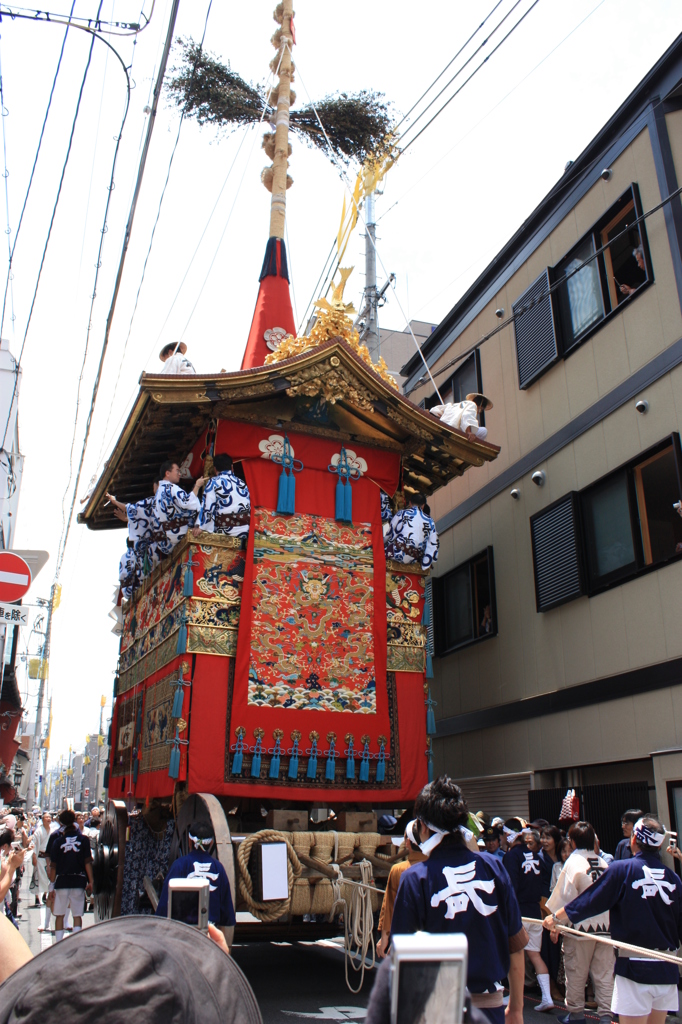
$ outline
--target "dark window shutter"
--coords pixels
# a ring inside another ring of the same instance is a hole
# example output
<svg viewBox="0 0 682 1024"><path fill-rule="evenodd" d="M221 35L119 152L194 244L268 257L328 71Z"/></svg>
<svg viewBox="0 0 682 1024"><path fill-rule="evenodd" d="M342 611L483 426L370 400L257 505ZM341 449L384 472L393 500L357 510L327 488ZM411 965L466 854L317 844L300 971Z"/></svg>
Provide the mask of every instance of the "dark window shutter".
<svg viewBox="0 0 682 1024"><path fill-rule="evenodd" d="M549 270L545 270L541 276L523 293L512 307L515 318L515 331L520 388L525 389L536 380L552 365L558 360L560 354L558 348L552 298L549 292L550 285Z"/></svg>
<svg viewBox="0 0 682 1024"><path fill-rule="evenodd" d="M541 613L586 593L580 528L578 496L576 492L572 492L532 517L530 522L535 579L537 610Z"/></svg>

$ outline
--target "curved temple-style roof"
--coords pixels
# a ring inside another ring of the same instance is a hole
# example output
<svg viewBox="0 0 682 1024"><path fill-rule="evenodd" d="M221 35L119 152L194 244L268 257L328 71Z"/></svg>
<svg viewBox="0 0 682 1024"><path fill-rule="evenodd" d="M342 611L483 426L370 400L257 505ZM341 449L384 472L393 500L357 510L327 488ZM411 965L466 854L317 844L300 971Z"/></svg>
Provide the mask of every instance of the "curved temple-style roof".
<svg viewBox="0 0 682 1024"><path fill-rule="evenodd" d="M469 468L496 459L500 448L447 426L391 388L342 338L333 339L288 360L230 373L180 376L142 374L139 395L110 457L79 520L94 529L123 527L104 498L107 490L123 501L138 501L150 494L161 462L170 457L182 461L211 419L231 419L282 429L364 444L401 452L405 485L429 494Z"/></svg>

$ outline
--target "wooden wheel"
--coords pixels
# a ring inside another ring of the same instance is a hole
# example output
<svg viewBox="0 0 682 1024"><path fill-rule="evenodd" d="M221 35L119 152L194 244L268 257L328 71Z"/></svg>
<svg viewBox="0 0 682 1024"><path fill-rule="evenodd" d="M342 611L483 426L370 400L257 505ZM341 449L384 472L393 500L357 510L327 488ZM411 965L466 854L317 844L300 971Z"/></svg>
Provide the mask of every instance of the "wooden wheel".
<svg viewBox="0 0 682 1024"><path fill-rule="evenodd" d="M126 833L128 822L128 816L125 802L118 800L109 800L98 837L94 844L93 857L93 877L94 915L97 922L120 916L125 858Z"/></svg>
<svg viewBox="0 0 682 1024"><path fill-rule="evenodd" d="M218 799L212 794L201 793L189 795L182 806L176 820L176 829L171 848L170 863L189 852L188 832L192 823L198 821L206 821L212 826L216 839L216 857L224 867L230 884L232 899L235 906L237 896L234 857L230 831L226 816ZM233 945L234 927L222 927L229 948Z"/></svg>

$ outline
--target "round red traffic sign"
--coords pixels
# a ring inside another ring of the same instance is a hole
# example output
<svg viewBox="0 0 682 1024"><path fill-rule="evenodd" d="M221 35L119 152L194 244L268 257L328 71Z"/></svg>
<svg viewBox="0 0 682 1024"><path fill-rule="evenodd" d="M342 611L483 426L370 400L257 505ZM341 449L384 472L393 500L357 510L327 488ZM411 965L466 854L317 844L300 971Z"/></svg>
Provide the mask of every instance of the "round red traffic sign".
<svg viewBox="0 0 682 1024"><path fill-rule="evenodd" d="M0 556L0 601L18 601L27 593L31 584L31 571L27 562L21 557L9 551L1 551Z"/></svg>

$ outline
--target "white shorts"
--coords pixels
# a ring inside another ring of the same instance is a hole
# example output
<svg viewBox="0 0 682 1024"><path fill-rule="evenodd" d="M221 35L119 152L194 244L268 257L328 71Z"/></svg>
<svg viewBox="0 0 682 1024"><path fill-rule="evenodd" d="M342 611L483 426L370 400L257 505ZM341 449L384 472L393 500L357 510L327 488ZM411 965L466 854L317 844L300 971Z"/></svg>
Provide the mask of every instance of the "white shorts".
<svg viewBox="0 0 682 1024"><path fill-rule="evenodd" d="M678 991L676 984L645 984L636 982L617 974L614 979L614 985L611 1006L611 1011L626 1016L640 1017L647 1016L653 1010L663 1010L671 1012L677 1012L679 1004Z"/></svg>
<svg viewBox="0 0 682 1024"><path fill-rule="evenodd" d="M85 892L83 888L62 888L53 890L55 895L53 913L54 917L60 917L66 914L67 909L70 909L74 918L83 916L85 900Z"/></svg>
<svg viewBox="0 0 682 1024"><path fill-rule="evenodd" d="M539 952L541 949L543 928L542 923L539 921L536 923L531 924L526 922L524 926L529 937L529 940L525 948L525 952Z"/></svg>

